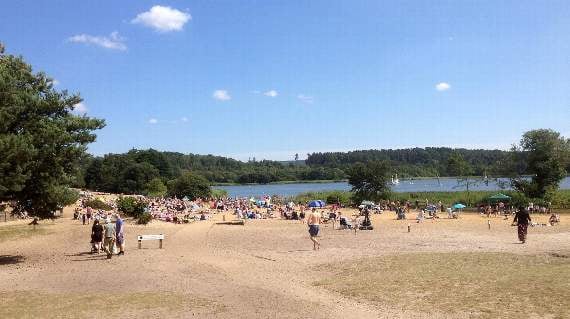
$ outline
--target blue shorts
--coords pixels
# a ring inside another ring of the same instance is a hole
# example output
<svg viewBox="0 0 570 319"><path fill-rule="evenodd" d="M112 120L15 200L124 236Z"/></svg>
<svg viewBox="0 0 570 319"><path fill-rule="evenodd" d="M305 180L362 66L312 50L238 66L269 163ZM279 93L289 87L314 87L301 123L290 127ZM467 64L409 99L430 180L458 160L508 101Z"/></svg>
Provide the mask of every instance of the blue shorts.
<svg viewBox="0 0 570 319"><path fill-rule="evenodd" d="M318 235L319 229L319 225L309 225L309 233L311 237L316 237Z"/></svg>

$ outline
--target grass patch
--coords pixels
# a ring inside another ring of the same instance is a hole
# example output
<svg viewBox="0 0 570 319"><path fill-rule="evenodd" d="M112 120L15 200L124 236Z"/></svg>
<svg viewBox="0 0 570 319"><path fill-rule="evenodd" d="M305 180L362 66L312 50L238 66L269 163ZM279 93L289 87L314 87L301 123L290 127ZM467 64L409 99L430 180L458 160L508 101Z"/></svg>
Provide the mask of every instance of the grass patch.
<svg viewBox="0 0 570 319"><path fill-rule="evenodd" d="M570 309L567 298L570 294L570 256L566 254L557 254L533 256L493 253L422 253L420 254L405 254L363 259L337 264L329 264L325 266L330 276L313 284L356 299L363 299L379 305L429 313L442 313L451 314L460 312L467 313L478 318L526 318L532 316L558 318L570 318Z"/></svg>
<svg viewBox="0 0 570 319"><path fill-rule="evenodd" d="M19 291L10 293L1 292L2 307L0 307L0 318L36 318L49 316L53 318L100 317L107 317L113 314L130 314L126 317L137 314L147 318L150 314L166 316L183 311L217 313L223 311L224 307L221 305L206 299L169 292L107 293L71 293L57 294Z"/></svg>
<svg viewBox="0 0 570 319"><path fill-rule="evenodd" d="M40 223L38 226L37 224L34 230L34 226L25 224L11 225L0 225L0 242L16 239L27 238L29 237L48 234L52 232L50 224L44 224Z"/></svg>

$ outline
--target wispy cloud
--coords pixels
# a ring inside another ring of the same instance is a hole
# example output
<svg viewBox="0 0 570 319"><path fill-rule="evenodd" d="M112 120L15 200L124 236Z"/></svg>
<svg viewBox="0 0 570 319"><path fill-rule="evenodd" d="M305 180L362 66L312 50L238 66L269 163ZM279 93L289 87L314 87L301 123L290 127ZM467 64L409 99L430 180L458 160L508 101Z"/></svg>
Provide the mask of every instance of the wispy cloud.
<svg viewBox="0 0 570 319"><path fill-rule="evenodd" d="M73 108L72 112L79 115L83 115L87 113L88 111L87 105L82 102L79 103L75 104Z"/></svg>
<svg viewBox="0 0 570 319"><path fill-rule="evenodd" d="M215 90L212 95L213 98L220 101L226 101L231 100L231 97L227 90Z"/></svg>
<svg viewBox="0 0 570 319"><path fill-rule="evenodd" d="M53 86L57 86L61 83L56 79L52 79L52 84Z"/></svg>
<svg viewBox="0 0 570 319"><path fill-rule="evenodd" d="M149 124L157 124L158 122L159 121L155 118L150 118L148 121Z"/></svg>
<svg viewBox="0 0 570 319"><path fill-rule="evenodd" d="M186 23L192 18L190 14L167 6L155 5L148 11L139 14L130 22L136 24L140 24L151 28L159 32L164 32L181 31Z"/></svg>
<svg viewBox="0 0 570 319"><path fill-rule="evenodd" d="M298 94L297 97L301 102L308 104L312 104L314 101L314 97L312 96L302 94Z"/></svg>
<svg viewBox="0 0 570 319"><path fill-rule="evenodd" d="M183 122L188 122L188 118L186 117L182 117L180 120Z"/></svg>
<svg viewBox="0 0 570 319"><path fill-rule="evenodd" d="M272 98L278 96L278 92L275 90L270 90L268 91L263 93L265 96L272 97Z"/></svg>
<svg viewBox="0 0 570 319"><path fill-rule="evenodd" d="M122 38L116 31L107 36L95 36L84 34L75 35L67 39L70 42L77 43L81 43L89 45L93 45L113 50L118 50L123 51L127 49L127 47L124 41L126 39Z"/></svg>
<svg viewBox="0 0 570 319"><path fill-rule="evenodd" d="M438 91L446 91L450 89L451 87L452 86L448 83L444 82L439 82L441 83L436 84L435 89Z"/></svg>

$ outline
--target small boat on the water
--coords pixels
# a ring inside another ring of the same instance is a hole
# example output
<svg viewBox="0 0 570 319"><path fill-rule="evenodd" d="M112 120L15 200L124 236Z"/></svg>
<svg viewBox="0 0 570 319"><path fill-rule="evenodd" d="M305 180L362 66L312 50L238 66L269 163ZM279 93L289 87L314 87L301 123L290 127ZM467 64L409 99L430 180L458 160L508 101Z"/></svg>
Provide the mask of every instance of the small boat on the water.
<svg viewBox="0 0 570 319"><path fill-rule="evenodd" d="M391 184L393 185L397 185L399 184L399 180L397 174L394 175L396 176L392 176L391 179Z"/></svg>

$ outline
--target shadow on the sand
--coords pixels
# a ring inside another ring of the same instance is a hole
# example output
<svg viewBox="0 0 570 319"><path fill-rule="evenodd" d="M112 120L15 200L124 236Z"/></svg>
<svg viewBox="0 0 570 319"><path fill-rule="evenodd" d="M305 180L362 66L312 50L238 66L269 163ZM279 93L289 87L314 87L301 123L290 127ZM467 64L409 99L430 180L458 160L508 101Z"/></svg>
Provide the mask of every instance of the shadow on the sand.
<svg viewBox="0 0 570 319"><path fill-rule="evenodd" d="M69 257L75 257L84 256L93 255L93 253L89 252L78 252L80 253L71 254L67 254L64 256Z"/></svg>
<svg viewBox="0 0 570 319"><path fill-rule="evenodd" d="M8 265L20 263L24 261L25 259L23 256L19 255L0 255L0 265Z"/></svg>
<svg viewBox="0 0 570 319"><path fill-rule="evenodd" d="M87 261L94 261L103 259L107 259L107 255L106 253L94 254L88 253L84 253L86 254L78 254L74 256L84 256L87 258L79 259L72 259L70 260L74 262Z"/></svg>

